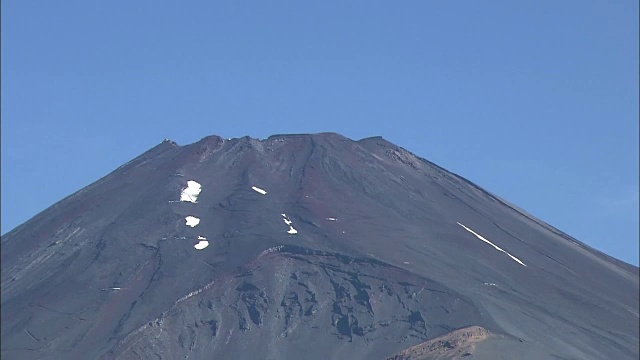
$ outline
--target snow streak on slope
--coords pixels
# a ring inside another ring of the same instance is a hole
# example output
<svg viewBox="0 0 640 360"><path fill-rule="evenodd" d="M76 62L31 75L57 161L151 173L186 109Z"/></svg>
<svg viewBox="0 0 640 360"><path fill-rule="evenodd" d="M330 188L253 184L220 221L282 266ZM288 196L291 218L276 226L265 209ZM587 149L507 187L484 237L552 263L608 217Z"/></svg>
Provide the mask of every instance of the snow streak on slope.
<svg viewBox="0 0 640 360"><path fill-rule="evenodd" d="M288 218L286 214L282 213L284 214L280 214L283 216L283 220L285 223L285 224L289 226L289 231L288 229L287 233L294 235L292 234L297 234L298 231L292 226L292 221Z"/></svg>
<svg viewBox="0 0 640 360"><path fill-rule="evenodd" d="M262 189L255 186L252 186L252 189L257 192L263 195L266 195L267 193L266 191Z"/></svg>
<svg viewBox="0 0 640 360"><path fill-rule="evenodd" d="M282 213L284 214L281 214L286 225L291 225L292 223L292 221L288 218L286 214Z"/></svg>
<svg viewBox="0 0 640 360"><path fill-rule="evenodd" d="M524 266L526 266L526 264L525 264L517 258L513 256L494 244L480 235L476 233L475 232L464 225L458 222L456 223L473 234L478 238L483 241L492 246L497 250L504 253L514 260L515 261Z"/></svg>

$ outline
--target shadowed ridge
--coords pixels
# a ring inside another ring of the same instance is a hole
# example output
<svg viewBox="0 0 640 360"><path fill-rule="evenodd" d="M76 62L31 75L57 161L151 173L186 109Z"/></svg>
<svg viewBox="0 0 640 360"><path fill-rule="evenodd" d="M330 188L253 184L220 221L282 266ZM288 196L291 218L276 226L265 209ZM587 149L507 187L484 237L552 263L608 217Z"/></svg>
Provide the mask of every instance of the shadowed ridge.
<svg viewBox="0 0 640 360"><path fill-rule="evenodd" d="M198 143L206 142L209 143L216 143L224 141L224 140L221 136L217 135L208 135L210 136L206 136L199 140Z"/></svg>
<svg viewBox="0 0 640 360"><path fill-rule="evenodd" d="M193 148L199 159L199 162L203 162L209 158L214 154L219 151L223 149L225 142L223 138L217 135L211 135L203 138L197 142L190 145L189 144L189 148ZM236 140L230 140L229 143L234 143ZM240 140L241 141L249 137L245 137Z"/></svg>
<svg viewBox="0 0 640 360"><path fill-rule="evenodd" d="M383 137L378 135L379 136L374 136L363 138L359 140L356 141L359 143L369 143L388 144L392 146L396 146L394 144L387 140Z"/></svg>

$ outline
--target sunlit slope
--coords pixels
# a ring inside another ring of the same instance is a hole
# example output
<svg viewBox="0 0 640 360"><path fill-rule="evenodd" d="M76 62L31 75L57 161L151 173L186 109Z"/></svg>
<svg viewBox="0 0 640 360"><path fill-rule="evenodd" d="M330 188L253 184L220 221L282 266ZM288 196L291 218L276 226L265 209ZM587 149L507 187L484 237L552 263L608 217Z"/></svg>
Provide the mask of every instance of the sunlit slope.
<svg viewBox="0 0 640 360"><path fill-rule="evenodd" d="M325 358L384 359L412 349L423 354L457 354L438 339L450 339L477 359L499 355L520 359L525 352L534 358L629 359L638 357L638 268L608 257L465 180L378 137L354 141L335 133L307 135L276 135L264 140L245 138L225 140L215 135L183 147L167 140L93 184L49 208L2 238L2 356L15 359L158 358ZM464 329L478 329L478 336L467 336Z"/></svg>

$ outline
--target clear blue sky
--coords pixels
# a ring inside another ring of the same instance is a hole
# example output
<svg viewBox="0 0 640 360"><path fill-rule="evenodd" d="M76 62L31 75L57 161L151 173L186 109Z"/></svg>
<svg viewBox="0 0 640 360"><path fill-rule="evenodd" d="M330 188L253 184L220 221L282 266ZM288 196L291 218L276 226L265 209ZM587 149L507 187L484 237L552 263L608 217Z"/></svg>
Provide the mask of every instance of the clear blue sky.
<svg viewBox="0 0 640 360"><path fill-rule="evenodd" d="M311 2L289 1L37 1L2 0L2 153L2 234L168 137L184 145L208 135L265 137L277 133L337 132L354 139L378 135L467 178L514 203L586 243L633 264L638 264L639 105L638 80L638 1L321 1Z"/></svg>

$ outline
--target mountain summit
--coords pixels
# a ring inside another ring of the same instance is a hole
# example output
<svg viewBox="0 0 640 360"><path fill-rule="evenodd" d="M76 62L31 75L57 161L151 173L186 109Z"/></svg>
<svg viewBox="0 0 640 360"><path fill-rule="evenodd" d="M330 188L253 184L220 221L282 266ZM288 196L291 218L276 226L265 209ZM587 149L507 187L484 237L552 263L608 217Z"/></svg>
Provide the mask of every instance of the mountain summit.
<svg viewBox="0 0 640 360"><path fill-rule="evenodd" d="M307 135L275 135L264 140L210 136L185 147L166 140L96 182L57 203L2 237L2 359L192 359L217 358L273 359L638 359L639 269L601 253L466 180L377 136L355 141L333 133Z"/></svg>

